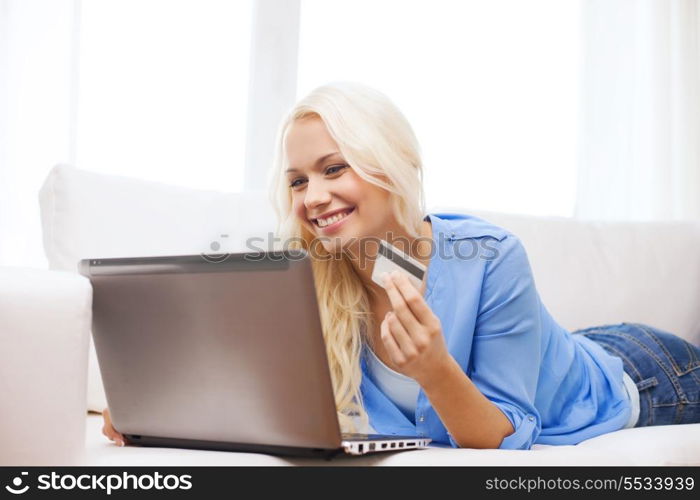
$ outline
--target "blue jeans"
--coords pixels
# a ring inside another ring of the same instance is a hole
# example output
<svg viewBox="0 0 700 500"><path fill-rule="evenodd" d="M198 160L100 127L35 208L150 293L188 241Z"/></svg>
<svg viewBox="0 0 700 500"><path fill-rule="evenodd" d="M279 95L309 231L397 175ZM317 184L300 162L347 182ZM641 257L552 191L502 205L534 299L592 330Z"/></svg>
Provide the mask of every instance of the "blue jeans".
<svg viewBox="0 0 700 500"><path fill-rule="evenodd" d="M592 327L578 330L571 333L583 335L599 344L609 353L622 359L624 371L633 379L639 391L640 401L640 412L638 421L635 427L676 424L696 423L700 422L700 347L695 346L675 335L643 324L633 323L622 323Z"/></svg>

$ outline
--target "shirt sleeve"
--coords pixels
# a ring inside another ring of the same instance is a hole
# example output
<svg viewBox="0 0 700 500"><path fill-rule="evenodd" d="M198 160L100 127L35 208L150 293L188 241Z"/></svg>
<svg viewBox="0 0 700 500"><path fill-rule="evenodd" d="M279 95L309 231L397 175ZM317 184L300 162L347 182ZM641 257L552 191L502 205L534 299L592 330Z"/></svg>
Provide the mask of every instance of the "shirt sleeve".
<svg viewBox="0 0 700 500"><path fill-rule="evenodd" d="M526 252L520 240L511 233L491 248L496 249L492 260L486 263L469 365L467 374L480 391L502 411L512 424L514 432L501 441L499 449L529 449L541 431L541 418L534 405L541 361L542 328L541 305ZM450 435L452 446L457 445Z"/></svg>

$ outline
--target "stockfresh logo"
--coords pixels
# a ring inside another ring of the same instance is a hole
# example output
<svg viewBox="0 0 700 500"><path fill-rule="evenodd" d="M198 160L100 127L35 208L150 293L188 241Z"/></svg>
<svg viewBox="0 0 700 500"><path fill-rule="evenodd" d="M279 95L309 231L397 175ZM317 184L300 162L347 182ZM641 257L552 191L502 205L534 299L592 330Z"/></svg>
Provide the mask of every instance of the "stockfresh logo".
<svg viewBox="0 0 700 500"><path fill-rule="evenodd" d="M22 476L28 476L28 472L21 472L21 475L16 477L11 480L11 485L6 485L5 489L12 494L19 495L23 494L29 490L29 484L23 485L23 481L24 477Z"/></svg>
<svg viewBox="0 0 700 500"><path fill-rule="evenodd" d="M163 475L159 472L132 474L127 472L108 474L60 474L54 471L49 474L41 474L36 477L36 484L30 484L28 472L22 471L19 476L14 477L5 487L6 491L14 495L21 495L27 492L30 488L34 491L66 491L76 490L102 492L110 495L116 491L171 490L192 490L192 476L187 474L182 475L170 474Z"/></svg>
<svg viewBox="0 0 700 500"><path fill-rule="evenodd" d="M211 263L221 263L225 261L230 257L230 253L200 253L201 257L205 260ZM212 241L210 244L210 248L213 252L217 252L221 249L221 244L217 241ZM228 234L221 234L221 238L228 238Z"/></svg>

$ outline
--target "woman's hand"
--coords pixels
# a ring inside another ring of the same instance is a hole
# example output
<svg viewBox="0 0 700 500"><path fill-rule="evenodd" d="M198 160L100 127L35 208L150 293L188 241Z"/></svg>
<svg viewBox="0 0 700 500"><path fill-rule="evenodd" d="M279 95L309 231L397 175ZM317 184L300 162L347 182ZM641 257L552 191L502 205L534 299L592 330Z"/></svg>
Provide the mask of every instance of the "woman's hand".
<svg viewBox="0 0 700 500"><path fill-rule="evenodd" d="M423 297L406 276L399 272L395 271L390 274L383 274L386 290L393 308L385 317L380 326L381 337L385 347L393 363L399 368L399 372L414 379L423 387L431 378L432 374L436 373L452 360L446 347L440 321L428 306Z"/></svg>
<svg viewBox="0 0 700 500"><path fill-rule="evenodd" d="M102 433L108 438L113 441L119 446L123 446L126 444L126 440L122 434L115 430L112 424L109 409L105 408L103 411L104 424L102 429Z"/></svg>

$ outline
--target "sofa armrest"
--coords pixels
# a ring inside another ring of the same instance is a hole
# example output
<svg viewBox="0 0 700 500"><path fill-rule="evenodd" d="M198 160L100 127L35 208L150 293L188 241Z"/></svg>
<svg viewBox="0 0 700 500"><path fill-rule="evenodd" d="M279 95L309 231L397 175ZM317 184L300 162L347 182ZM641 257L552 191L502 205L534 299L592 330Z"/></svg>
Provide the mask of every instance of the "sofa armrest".
<svg viewBox="0 0 700 500"><path fill-rule="evenodd" d="M89 280L75 273L25 268L0 267L0 317L2 321L0 332L0 412L2 418L0 429L0 465L73 465L81 463L84 454L88 351L91 322L92 290Z"/></svg>

